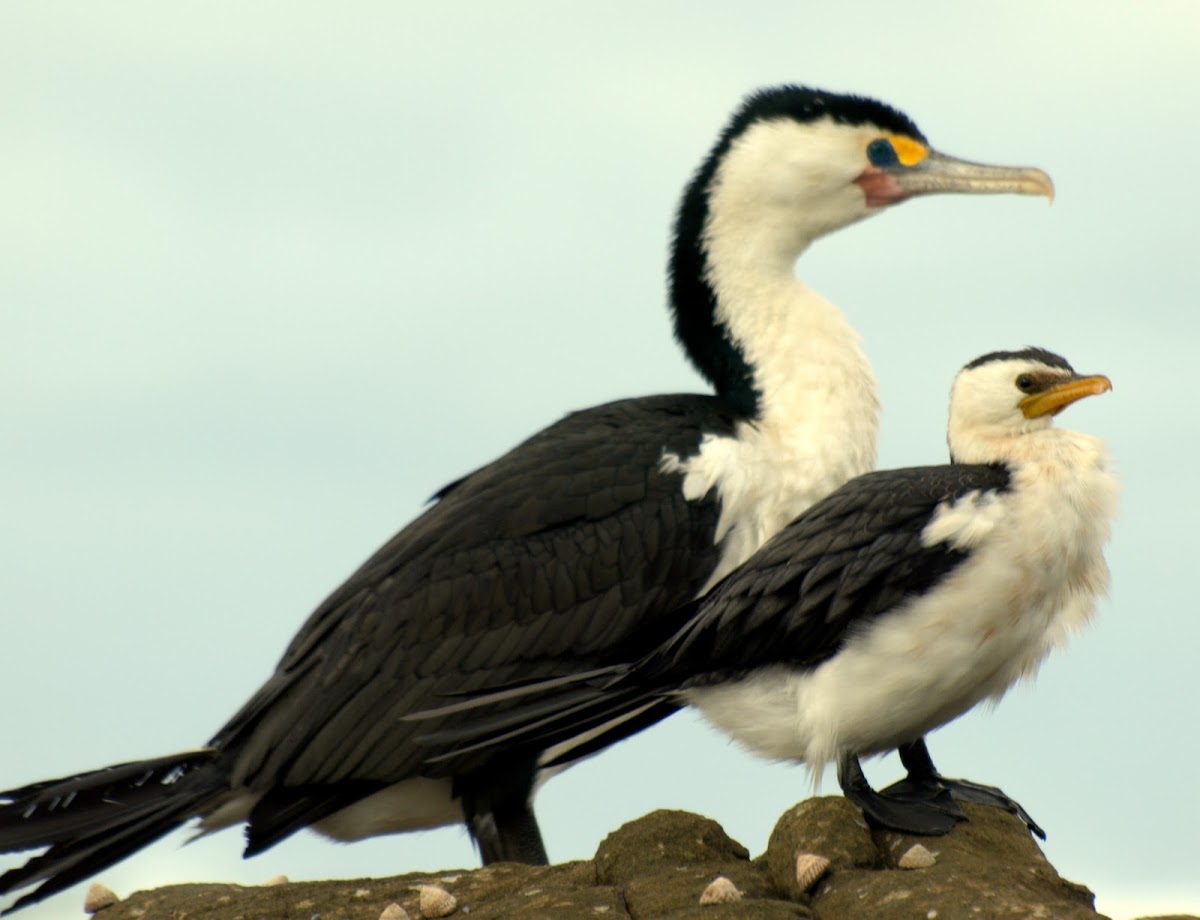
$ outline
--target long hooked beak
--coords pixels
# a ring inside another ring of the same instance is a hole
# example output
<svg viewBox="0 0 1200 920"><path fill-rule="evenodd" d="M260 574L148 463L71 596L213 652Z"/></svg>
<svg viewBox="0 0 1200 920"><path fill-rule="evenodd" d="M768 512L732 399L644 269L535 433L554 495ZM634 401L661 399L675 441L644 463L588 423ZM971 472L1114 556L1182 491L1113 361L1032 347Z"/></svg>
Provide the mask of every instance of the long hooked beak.
<svg viewBox="0 0 1200 920"><path fill-rule="evenodd" d="M1053 203L1054 185L1048 174L1038 168L996 166L965 161L930 150L911 142L920 160L907 165L901 162L886 166L870 166L855 180L864 192L868 207L884 207L915 197L934 194L1011 194L1044 195Z"/></svg>
<svg viewBox="0 0 1200 920"><path fill-rule="evenodd" d="M889 171L899 188L909 197L921 195L948 193L971 194L1012 194L1043 195L1053 202L1054 196L1054 185L1048 174L1038 168L996 166L971 162L932 151L916 165L891 167Z"/></svg>

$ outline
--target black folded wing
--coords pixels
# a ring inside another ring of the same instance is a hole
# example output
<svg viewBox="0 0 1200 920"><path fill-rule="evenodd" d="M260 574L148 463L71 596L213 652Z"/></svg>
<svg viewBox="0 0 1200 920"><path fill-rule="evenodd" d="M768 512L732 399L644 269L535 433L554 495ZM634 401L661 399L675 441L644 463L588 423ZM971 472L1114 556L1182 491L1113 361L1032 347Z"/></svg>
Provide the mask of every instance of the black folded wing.
<svg viewBox="0 0 1200 920"><path fill-rule="evenodd" d="M489 465L442 490L436 503L372 557L315 611L288 648L275 674L211 742L238 785L269 794L264 800L287 826L311 822L380 787L417 775L453 776L486 763L480 756L432 760L438 751L412 741L421 728L403 717L485 688L570 674L642 655L672 634L682 622L680 608L700 590L717 563L719 548L712 543L718 510L715 494L690 502L683 498L679 474L661 472L663 452L693 455L705 433L729 435L737 421L718 399L700 396L667 396L614 403L568 416ZM267 846L275 837L261 803L252 819L252 842ZM336 783L346 796L331 795L329 785Z"/></svg>
<svg viewBox="0 0 1200 920"><path fill-rule="evenodd" d="M886 614L908 599L932 589L969 556L969 550L922 538L940 506L976 494L982 506L1009 487L1009 472L1002 466L950 465L877 472L854 479L805 512L704 597L685 606L686 625L650 655L565 681L530 685L484 694L456 705L456 721L429 728L424 737L442 749L462 753L525 745L542 749L586 731L601 731L596 740L570 754L575 758L629 734L624 728L604 729L622 718L635 720L682 688L726 682L772 664L809 669L834 656L854 629Z"/></svg>

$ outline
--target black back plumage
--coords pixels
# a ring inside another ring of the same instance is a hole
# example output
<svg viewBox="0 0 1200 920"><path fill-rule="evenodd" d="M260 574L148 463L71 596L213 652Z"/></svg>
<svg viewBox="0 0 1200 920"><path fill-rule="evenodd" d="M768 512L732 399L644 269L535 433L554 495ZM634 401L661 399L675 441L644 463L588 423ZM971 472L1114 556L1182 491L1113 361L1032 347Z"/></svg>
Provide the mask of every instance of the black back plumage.
<svg viewBox="0 0 1200 920"><path fill-rule="evenodd" d="M717 398L698 396L667 396L620 402L573 414L450 488L434 506L375 554L314 612L287 650L274 676L213 739L213 746L231 753L235 780L254 788L359 782L391 783L419 773L448 775L475 765L456 761L433 770L422 764L428 750L413 744L399 717L408 711L434 706L447 697L517 680L549 678L620 661L679 628L679 608L694 596L716 564L718 550L712 539L718 510L715 495L692 503L683 498L678 475L659 471L663 451L693 452L705 431L727 435L736 419Z"/></svg>

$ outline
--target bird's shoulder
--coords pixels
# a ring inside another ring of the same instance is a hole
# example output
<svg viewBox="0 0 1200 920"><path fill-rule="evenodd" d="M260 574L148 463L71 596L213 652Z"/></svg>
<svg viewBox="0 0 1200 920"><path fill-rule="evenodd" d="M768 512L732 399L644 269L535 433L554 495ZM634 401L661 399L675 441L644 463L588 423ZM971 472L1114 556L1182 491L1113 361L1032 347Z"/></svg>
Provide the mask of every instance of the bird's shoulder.
<svg viewBox="0 0 1200 920"><path fill-rule="evenodd" d="M706 434L725 435L733 431L737 418L717 397L683 394L622 400L568 414L488 464L438 490L431 505L376 552L326 601L335 605L364 589L388 585L399 592L460 574L473 575L494 565L511 566L560 559L600 538L640 541L653 555L656 533L670 541L672 527L682 532L697 528L701 519L714 516L715 495L689 504L683 500L678 474L662 468L663 454L693 454ZM510 582L523 576L509 571Z"/></svg>
<svg viewBox="0 0 1200 920"><path fill-rule="evenodd" d="M926 590L968 558L966 550L941 543L929 544L922 534L940 510L967 496L1002 493L1010 488L1011 474L1004 465L963 465L953 464L873 472L850 481L799 516L695 605L692 620L647 664L654 671L678 671L706 660L714 680L748 666L776 662L811 666L829 657L839 649L853 625L883 615L909 597Z"/></svg>

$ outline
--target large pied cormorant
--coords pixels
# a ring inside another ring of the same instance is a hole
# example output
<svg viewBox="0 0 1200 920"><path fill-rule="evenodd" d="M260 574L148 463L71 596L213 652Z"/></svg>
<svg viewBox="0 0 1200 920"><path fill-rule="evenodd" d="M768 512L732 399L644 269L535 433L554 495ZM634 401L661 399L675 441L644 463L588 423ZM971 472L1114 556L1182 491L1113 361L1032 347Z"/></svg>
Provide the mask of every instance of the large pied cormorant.
<svg viewBox="0 0 1200 920"><path fill-rule="evenodd" d="M851 480L799 516L707 595L688 605L689 622L660 647L634 663L485 694L427 713L432 717L458 716L458 723L428 735L449 757L494 749L547 748L562 739L633 717L664 699L689 704L747 748L770 759L805 762L816 778L833 763L843 790L878 825L910 833L943 834L966 816L954 799L989 803L1015 812L1039 837L1045 835L1020 806L995 787L942 777L934 768L922 736L986 700L997 700L1020 678L1032 675L1049 652L1090 619L1110 575L1103 554L1117 506L1117 481L1102 441L1052 426L1052 417L1078 399L1112 389L1107 377L1077 375L1065 359L1040 348L986 354L963 367L952 388L948 435L952 464L868 473ZM880 793L869 787L859 757L898 749L909 776ZM592 749L621 735L593 738Z"/></svg>
<svg viewBox="0 0 1200 920"><path fill-rule="evenodd" d="M266 683L203 749L0 792L0 852L49 847L48 851L0 877L0 894L43 882L17 904L33 902L84 878L198 815L205 831L245 821L249 856L308 826L342 841L466 821L485 860L547 861L530 802L543 752L501 753L435 762L404 715L499 684L562 676L636 658L672 634L682 622L676 611L734 569L801 510L874 463L878 411L873 376L852 329L835 308L795 279L793 262L816 239L910 197L943 192L1053 194L1049 178L1039 170L990 167L952 159L933 151L912 121L894 108L868 99L788 86L757 92L735 114L685 192L675 229L669 288L677 336L716 394L659 396L621 401L569 415L490 464L439 491L435 504L378 551L311 615ZM623 726L629 734L675 710L666 698Z"/></svg>

